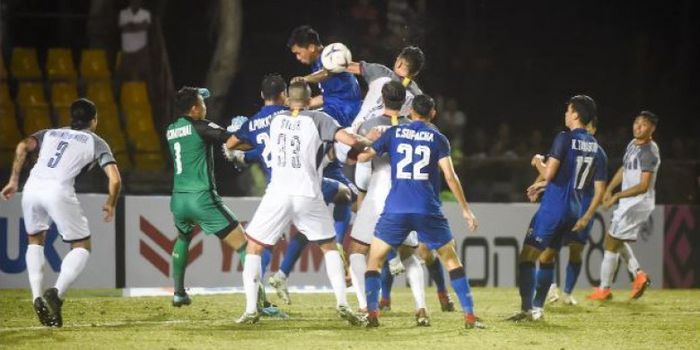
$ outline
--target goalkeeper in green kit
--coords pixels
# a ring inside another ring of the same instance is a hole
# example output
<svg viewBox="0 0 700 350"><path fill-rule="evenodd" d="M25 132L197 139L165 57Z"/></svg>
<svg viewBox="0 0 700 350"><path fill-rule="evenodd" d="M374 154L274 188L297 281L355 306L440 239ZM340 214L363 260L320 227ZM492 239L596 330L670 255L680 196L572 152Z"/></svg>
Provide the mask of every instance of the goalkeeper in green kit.
<svg viewBox="0 0 700 350"><path fill-rule="evenodd" d="M240 149L244 150L251 148L225 129L206 119L206 106L203 100L209 96L209 91L203 88L183 87L176 93L175 106L176 120L168 125L166 136L173 164L174 179L170 207L178 233L178 237L174 245L172 255L172 276L174 280L174 293L172 304L177 307L190 304L191 300L185 290L184 281L188 258L188 249L194 225L199 225L204 234L217 236L239 254L240 261L244 262L247 239L244 230L234 214L223 203L216 190L213 158L214 146L218 150L222 143L227 150ZM264 297L260 302L259 309L269 305L262 305Z"/></svg>

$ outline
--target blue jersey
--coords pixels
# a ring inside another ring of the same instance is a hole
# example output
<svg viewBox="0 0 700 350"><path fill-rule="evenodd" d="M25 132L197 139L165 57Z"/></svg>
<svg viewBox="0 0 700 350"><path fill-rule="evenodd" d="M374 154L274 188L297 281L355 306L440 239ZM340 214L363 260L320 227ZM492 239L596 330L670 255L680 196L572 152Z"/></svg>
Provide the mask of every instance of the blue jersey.
<svg viewBox="0 0 700 350"><path fill-rule="evenodd" d="M439 160L450 155L450 147L448 139L436 129L421 121L415 121L411 123L395 126L387 130L372 146L378 155L389 154L391 164L392 186L385 204L384 213L414 213L434 215L443 215L440 209L439 190L434 183L439 182L440 170L438 164Z"/></svg>
<svg viewBox="0 0 700 350"><path fill-rule="evenodd" d="M249 144L253 145L254 148L245 152L245 162L257 162L265 174L267 180L269 183L271 172L271 154L270 150L267 146L269 143L269 133L270 121L274 116L282 111L288 110L285 106L277 105L267 105L262 107L260 111L246 121L239 130L235 132L235 136L239 139Z"/></svg>
<svg viewBox="0 0 700 350"><path fill-rule="evenodd" d="M580 215L584 192L591 190L593 177L599 171L595 170L604 167L600 164L599 147L597 140L584 129L579 128L569 131L560 133L555 139L548 156L558 159L560 163L556 176L548 185L542 199L540 210L545 211L553 215L565 218L576 218ZM601 172L606 170L600 169Z"/></svg>
<svg viewBox="0 0 700 350"><path fill-rule="evenodd" d="M342 127L349 127L361 108L362 101L361 92L357 78L352 74L344 72L342 73L334 74L320 83L320 87L323 98L323 110L332 117L337 120ZM313 62L311 66L312 72L323 69L320 58Z"/></svg>

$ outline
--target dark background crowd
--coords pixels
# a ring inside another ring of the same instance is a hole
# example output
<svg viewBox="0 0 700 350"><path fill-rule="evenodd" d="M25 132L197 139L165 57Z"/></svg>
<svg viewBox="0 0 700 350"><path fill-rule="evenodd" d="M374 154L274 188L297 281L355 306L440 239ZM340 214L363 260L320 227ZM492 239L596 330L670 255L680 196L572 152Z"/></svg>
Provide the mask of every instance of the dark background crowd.
<svg viewBox="0 0 700 350"><path fill-rule="evenodd" d="M276 71L288 78L308 74L308 67L298 64L286 46L287 36L296 25L309 24L319 32L324 43L343 42L352 50L354 59L381 63L391 66L398 51L406 45L419 45L426 54L426 67L416 79L424 91L437 99L439 107L437 123L450 139L467 194L474 201L525 201L524 190L536 173L528 165L533 154L546 153L555 134L563 129L564 104L571 95L586 94L594 98L598 105L599 127L597 137L610 156L609 174L619 166L626 144L632 139L631 122L640 110L653 110L661 119L655 138L661 149L662 163L657 189L659 203L698 203L700 163L700 122L693 114L700 109L700 30L696 17L700 12L700 3L691 0L619 2L611 1L544 2L471 0L461 1L438 0L326 1L303 0L276 2L244 0L240 3L242 28L235 75L220 113L208 118L225 125L235 115L252 115L260 107L259 84L265 74ZM68 47L76 51L86 47L105 48L111 61L120 49L119 11L130 3L116 0L71 1L3 0L2 5L2 55L9 63L12 47L29 46L41 51L51 47ZM142 2L154 18L150 33L156 25L164 40L159 50L166 53L171 88L186 85L204 86L212 57L217 46L219 1L175 1L156 0ZM241 174L220 163L217 172L219 186L223 195L253 195L256 178L247 171ZM136 172L127 182L127 191L167 193L168 185L151 179ZM156 127L161 132L170 118L166 95L150 88Z"/></svg>

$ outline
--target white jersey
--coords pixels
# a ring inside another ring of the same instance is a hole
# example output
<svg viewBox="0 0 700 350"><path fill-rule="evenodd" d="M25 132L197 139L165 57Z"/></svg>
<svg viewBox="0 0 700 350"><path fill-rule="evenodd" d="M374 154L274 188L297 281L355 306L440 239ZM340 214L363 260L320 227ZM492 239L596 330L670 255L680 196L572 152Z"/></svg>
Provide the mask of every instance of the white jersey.
<svg viewBox="0 0 700 350"><path fill-rule="evenodd" d="M368 89L359 112L352 124L352 131L357 132L361 124L370 119L383 115L384 107L381 90L385 84L391 81L397 81L402 82L403 79L386 66L379 64L360 61L360 68L363 77L368 84ZM400 115L408 115L410 111L413 98L423 93L415 82L413 80L406 88L406 98L400 110Z"/></svg>
<svg viewBox="0 0 700 350"><path fill-rule="evenodd" d="M303 110L296 116L292 116L292 111L285 111L274 116L270 124L271 170L272 168L271 179L266 192L271 193L318 198L322 197L321 186L323 165L322 161L325 155L328 144L334 141L335 133L341 128L337 121L323 112L319 111Z"/></svg>
<svg viewBox="0 0 700 350"><path fill-rule="evenodd" d="M623 170L622 191L639 184L642 172L651 172L652 176L648 191L633 197L629 197L620 199L620 208L626 208L636 206L641 209L653 209L655 205L655 185L658 169L660 165L660 155L658 146L654 141L641 145L636 144L633 139L628 145L623 160Z"/></svg>
<svg viewBox="0 0 700 350"><path fill-rule="evenodd" d="M63 186L73 186L75 178L85 166L95 161L102 167L110 163L116 163L108 145L104 140L89 130L74 130L67 128L61 129L47 129L38 131L32 135L37 141L40 147L38 159L31 171L25 187L29 187L34 182L51 182Z"/></svg>

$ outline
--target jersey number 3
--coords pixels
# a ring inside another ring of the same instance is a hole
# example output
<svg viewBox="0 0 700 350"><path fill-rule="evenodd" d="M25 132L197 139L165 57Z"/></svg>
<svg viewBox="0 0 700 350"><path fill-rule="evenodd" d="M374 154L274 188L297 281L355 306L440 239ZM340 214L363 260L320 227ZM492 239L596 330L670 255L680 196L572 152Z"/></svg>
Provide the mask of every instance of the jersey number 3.
<svg viewBox="0 0 700 350"><path fill-rule="evenodd" d="M47 165L50 168L54 168L57 166L69 144L65 141L60 141L57 147L57 151L54 156L54 157L50 158Z"/></svg>
<svg viewBox="0 0 700 350"><path fill-rule="evenodd" d="M404 158L399 161L396 167L397 169L396 178L401 179L428 180L429 174L420 171L429 164L430 156L430 148L424 145L417 145L414 150L411 144L402 143L397 146L397 152L403 154ZM405 171L405 168L412 163L412 171ZM421 158L413 164L413 155L415 154L417 159Z"/></svg>

